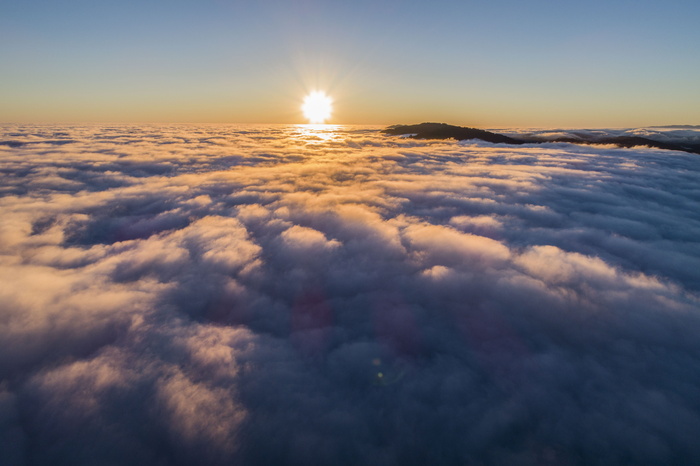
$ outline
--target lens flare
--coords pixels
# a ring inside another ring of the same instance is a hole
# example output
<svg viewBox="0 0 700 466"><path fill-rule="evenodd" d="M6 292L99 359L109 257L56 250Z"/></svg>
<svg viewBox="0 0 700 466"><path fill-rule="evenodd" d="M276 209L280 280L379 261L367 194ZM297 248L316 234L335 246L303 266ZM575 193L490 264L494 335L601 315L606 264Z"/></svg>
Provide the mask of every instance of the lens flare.
<svg viewBox="0 0 700 466"><path fill-rule="evenodd" d="M314 91L305 97L303 104L301 108L304 115L309 121L310 124L323 124L331 116L332 108L332 99L322 91Z"/></svg>

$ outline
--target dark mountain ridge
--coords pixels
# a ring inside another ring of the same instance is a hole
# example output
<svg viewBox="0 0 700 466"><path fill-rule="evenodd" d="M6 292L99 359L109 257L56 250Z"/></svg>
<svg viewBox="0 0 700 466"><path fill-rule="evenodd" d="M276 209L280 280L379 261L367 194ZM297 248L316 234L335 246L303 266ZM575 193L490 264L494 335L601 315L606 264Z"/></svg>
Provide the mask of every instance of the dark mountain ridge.
<svg viewBox="0 0 700 466"><path fill-rule="evenodd" d="M489 131L466 127L455 126L443 123L423 123L411 125L397 125L391 126L384 130L383 133L394 135L403 135L410 134L412 138L421 139L447 139L451 138L459 140L478 139L488 142L496 143L515 144L523 144L524 142L514 138Z"/></svg>
<svg viewBox="0 0 700 466"><path fill-rule="evenodd" d="M421 124L388 126L383 132L392 135L407 135L411 138L418 139L451 139L462 140L479 139L487 142L520 145L520 144L545 143L601 144L612 144L626 148L644 146L668 150L674 150L700 154L700 144L666 142L638 136L600 136L590 137L580 136L580 138L566 137L561 137L549 139L540 137L530 138L525 137L516 138L480 129L456 126L443 123L426 122Z"/></svg>

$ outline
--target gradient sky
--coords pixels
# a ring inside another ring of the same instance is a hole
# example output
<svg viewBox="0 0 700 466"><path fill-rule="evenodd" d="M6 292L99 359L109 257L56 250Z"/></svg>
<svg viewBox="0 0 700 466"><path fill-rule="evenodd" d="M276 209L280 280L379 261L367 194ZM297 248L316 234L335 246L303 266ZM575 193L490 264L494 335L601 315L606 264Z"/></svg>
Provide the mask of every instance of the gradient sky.
<svg viewBox="0 0 700 466"><path fill-rule="evenodd" d="M77 0L0 0L0 122L159 122L304 123L299 107L306 91L324 88L335 100L334 124L384 124L438 121L484 127L525 126L632 126L700 123L700 3L694 0L565 2L550 0L433 1L417 2L391 0L329 1L131 0L102 2Z"/></svg>

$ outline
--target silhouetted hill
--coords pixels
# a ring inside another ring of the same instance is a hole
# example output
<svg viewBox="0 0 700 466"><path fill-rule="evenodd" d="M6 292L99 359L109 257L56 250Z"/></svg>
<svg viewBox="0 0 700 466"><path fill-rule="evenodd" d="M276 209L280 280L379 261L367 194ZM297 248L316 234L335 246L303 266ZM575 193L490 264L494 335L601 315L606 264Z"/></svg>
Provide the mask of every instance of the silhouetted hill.
<svg viewBox="0 0 700 466"><path fill-rule="evenodd" d="M591 137L579 136L583 139L563 137L548 139L539 137L518 139L489 131L466 127L455 126L442 123L422 123L410 125L394 125L387 128L382 132L392 135L410 135L409 137L417 139L451 139L462 140L477 139L493 143L515 144L560 142L578 144L612 144L626 148L644 146L668 150L674 150L700 154L700 145L687 143L681 144L655 140L648 138L636 136L615 136Z"/></svg>
<svg viewBox="0 0 700 466"><path fill-rule="evenodd" d="M507 136L479 129L449 125L444 123L422 123L411 125L397 125L391 126L384 130L384 133L395 135L401 135L410 134L412 138L421 139L446 139L453 138L457 140L479 139L487 142L511 144L522 144L524 142Z"/></svg>

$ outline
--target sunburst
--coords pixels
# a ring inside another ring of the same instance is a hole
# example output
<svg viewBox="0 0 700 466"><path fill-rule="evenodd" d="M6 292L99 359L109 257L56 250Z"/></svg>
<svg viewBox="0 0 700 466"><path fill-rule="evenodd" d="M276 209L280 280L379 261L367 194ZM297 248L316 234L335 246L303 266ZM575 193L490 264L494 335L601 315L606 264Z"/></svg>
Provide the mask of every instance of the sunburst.
<svg viewBox="0 0 700 466"><path fill-rule="evenodd" d="M301 108L304 115L309 121L312 124L323 124L326 120L330 118L332 110L332 99L322 91L314 91L307 95L304 100L303 104Z"/></svg>

